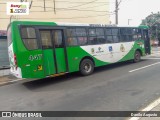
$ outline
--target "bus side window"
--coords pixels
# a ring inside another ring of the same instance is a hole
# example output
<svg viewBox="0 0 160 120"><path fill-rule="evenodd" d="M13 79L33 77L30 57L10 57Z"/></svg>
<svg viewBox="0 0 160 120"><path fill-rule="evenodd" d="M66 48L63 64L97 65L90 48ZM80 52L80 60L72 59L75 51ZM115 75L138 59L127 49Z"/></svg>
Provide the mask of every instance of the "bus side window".
<svg viewBox="0 0 160 120"><path fill-rule="evenodd" d="M111 28L107 28L105 29L106 39L106 43L113 43L112 30Z"/></svg>
<svg viewBox="0 0 160 120"><path fill-rule="evenodd" d="M58 48L63 47L63 40L62 31L60 30L56 30L54 33L54 39L55 47Z"/></svg>
<svg viewBox="0 0 160 120"><path fill-rule="evenodd" d="M112 43L113 41L113 39L111 35L108 35L106 36L107 40L106 42L108 43Z"/></svg>
<svg viewBox="0 0 160 120"><path fill-rule="evenodd" d="M142 39L142 33L141 29L138 29L138 39Z"/></svg>
<svg viewBox="0 0 160 120"><path fill-rule="evenodd" d="M78 41L76 35L76 29L72 28L68 28L67 31L67 45L70 46L74 46L78 45Z"/></svg>
<svg viewBox="0 0 160 120"><path fill-rule="evenodd" d="M103 44L106 43L105 37L104 34L104 29L102 28L96 28L96 30L97 40L99 44Z"/></svg>
<svg viewBox="0 0 160 120"><path fill-rule="evenodd" d="M78 45L77 38L75 37L68 37L67 42L69 47L70 46L74 46Z"/></svg>
<svg viewBox="0 0 160 120"><path fill-rule="evenodd" d="M120 41L119 37L120 39L119 34L119 29L117 28L112 28L112 33L113 41L114 43L118 43Z"/></svg>
<svg viewBox="0 0 160 120"><path fill-rule="evenodd" d="M22 27L21 30L21 36L23 41L26 48L30 50L38 49L37 39L36 36L35 29L32 27Z"/></svg>
<svg viewBox="0 0 160 120"><path fill-rule="evenodd" d="M137 40L138 38L137 31L139 30L137 28L133 28L133 40Z"/></svg>
<svg viewBox="0 0 160 120"><path fill-rule="evenodd" d="M89 44L94 45L94 44L98 44L97 37L96 36L96 32L95 28L89 28Z"/></svg>
<svg viewBox="0 0 160 120"><path fill-rule="evenodd" d="M79 46L80 45L87 45L88 44L87 33L85 28L76 28L76 34Z"/></svg>
<svg viewBox="0 0 160 120"><path fill-rule="evenodd" d="M45 49L52 48L51 36L51 32L49 31L40 31L42 43L42 48Z"/></svg>

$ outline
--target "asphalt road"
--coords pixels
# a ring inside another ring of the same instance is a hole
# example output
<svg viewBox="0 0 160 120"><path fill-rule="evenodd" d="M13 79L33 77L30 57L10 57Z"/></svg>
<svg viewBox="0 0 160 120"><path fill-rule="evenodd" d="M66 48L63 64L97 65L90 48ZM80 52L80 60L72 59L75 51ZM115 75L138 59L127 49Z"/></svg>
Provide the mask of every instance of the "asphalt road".
<svg viewBox="0 0 160 120"><path fill-rule="evenodd" d="M160 59L145 59L138 63L125 62L127 63L120 63L112 65L96 68L94 74L84 77L81 76L77 73L68 74L60 77L40 80L32 81L23 80L13 84L2 86L0 88L0 111L62 111L136 111L142 109L154 100L160 97L160 63ZM95 120L114 120L127 119L125 118L55 118L53 119L60 120L84 120L88 119ZM136 69L144 66L148 67L141 69ZM137 71L130 72L128 71L135 70ZM149 66L148 65L154 64L153 66ZM48 119L52 120L53 118L47 118ZM45 120L45 118L41 118Z"/></svg>

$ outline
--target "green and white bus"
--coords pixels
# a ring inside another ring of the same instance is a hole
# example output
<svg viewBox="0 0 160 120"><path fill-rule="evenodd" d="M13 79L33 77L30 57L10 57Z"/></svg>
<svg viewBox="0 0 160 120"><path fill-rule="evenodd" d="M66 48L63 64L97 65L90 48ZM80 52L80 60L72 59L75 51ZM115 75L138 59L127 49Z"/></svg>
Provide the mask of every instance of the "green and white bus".
<svg viewBox="0 0 160 120"><path fill-rule="evenodd" d="M131 27L123 27L111 26L95 24L69 24L50 22L21 21L13 21L8 27L7 33L8 45L8 49L11 69L11 73L20 78L43 78L53 76L57 76L72 72L79 71L83 75L88 75L93 72L95 67L101 66L124 61L132 60L136 62L140 61L141 57L150 54L150 43L147 26Z"/></svg>

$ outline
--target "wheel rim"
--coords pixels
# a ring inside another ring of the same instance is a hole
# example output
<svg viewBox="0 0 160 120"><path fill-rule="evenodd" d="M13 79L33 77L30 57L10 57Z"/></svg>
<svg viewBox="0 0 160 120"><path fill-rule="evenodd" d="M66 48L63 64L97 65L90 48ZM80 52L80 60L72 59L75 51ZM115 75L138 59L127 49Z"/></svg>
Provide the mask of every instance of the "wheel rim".
<svg viewBox="0 0 160 120"><path fill-rule="evenodd" d="M140 59L140 54L138 53L135 54L135 59L136 61Z"/></svg>
<svg viewBox="0 0 160 120"><path fill-rule="evenodd" d="M91 64L87 63L85 63L83 67L83 70L87 72L87 73L90 72L92 67L91 68Z"/></svg>

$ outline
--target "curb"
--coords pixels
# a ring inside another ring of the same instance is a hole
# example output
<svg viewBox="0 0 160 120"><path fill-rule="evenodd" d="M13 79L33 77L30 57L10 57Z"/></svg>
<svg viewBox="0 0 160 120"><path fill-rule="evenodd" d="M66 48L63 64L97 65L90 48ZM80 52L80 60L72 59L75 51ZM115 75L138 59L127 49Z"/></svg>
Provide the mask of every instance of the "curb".
<svg viewBox="0 0 160 120"><path fill-rule="evenodd" d="M1 82L0 85L1 86L12 84L17 82L20 81L25 80L23 79L18 79L16 80L12 80L5 82Z"/></svg>

